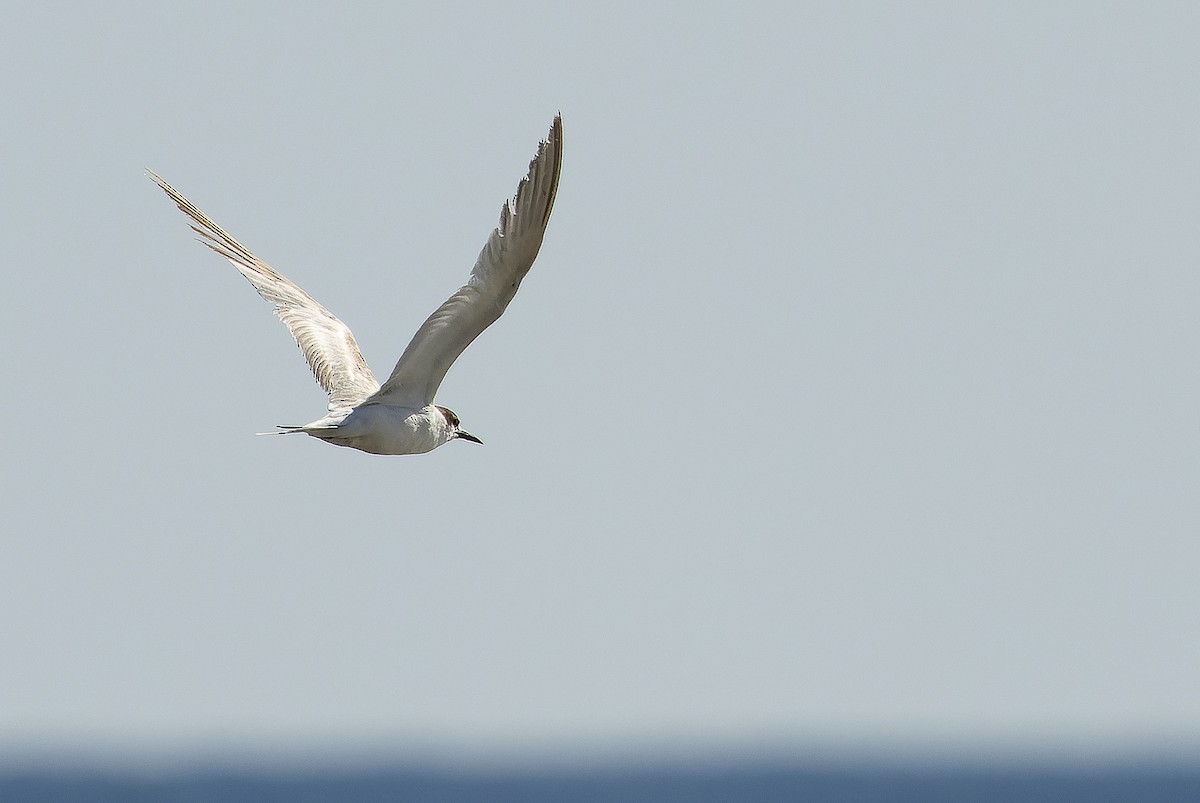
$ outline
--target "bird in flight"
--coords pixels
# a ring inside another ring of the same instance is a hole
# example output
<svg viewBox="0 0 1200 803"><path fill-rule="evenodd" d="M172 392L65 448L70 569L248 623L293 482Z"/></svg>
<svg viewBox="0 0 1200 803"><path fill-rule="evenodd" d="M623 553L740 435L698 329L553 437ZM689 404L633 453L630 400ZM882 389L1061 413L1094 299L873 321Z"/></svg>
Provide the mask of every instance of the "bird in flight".
<svg viewBox="0 0 1200 803"><path fill-rule="evenodd" d="M350 329L309 294L251 252L157 174L149 175L188 217L201 242L231 262L273 308L298 343L317 381L330 397L326 416L303 426L280 426L275 434L303 433L329 443L375 454L394 455L426 453L456 438L481 444L480 439L462 429L457 415L447 407L433 404L436 392L451 365L473 340L502 315L537 256L553 206L559 178L562 152L562 116L556 116L514 197L503 206L498 224L484 245L467 282L426 319L410 342L382 387L366 363Z"/></svg>

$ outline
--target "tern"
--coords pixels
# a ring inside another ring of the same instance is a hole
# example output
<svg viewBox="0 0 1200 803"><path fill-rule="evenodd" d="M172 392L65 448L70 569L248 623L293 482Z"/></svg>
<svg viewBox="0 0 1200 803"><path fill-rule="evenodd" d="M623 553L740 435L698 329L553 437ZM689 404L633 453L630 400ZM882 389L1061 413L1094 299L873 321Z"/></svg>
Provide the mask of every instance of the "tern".
<svg viewBox="0 0 1200 803"><path fill-rule="evenodd" d="M461 428L459 417L449 408L432 403L447 370L472 341L503 314L539 252L556 195L562 154L562 118L558 114L512 199L505 202L499 220L478 257L467 283L430 315L414 335L388 379L381 386L366 363L350 329L300 287L260 259L153 171L148 174L189 218L202 243L232 263L265 300L274 304L274 311L290 331L329 400L326 416L303 426L280 426L275 434L303 433L329 443L381 455L423 454L453 440L483 442Z"/></svg>

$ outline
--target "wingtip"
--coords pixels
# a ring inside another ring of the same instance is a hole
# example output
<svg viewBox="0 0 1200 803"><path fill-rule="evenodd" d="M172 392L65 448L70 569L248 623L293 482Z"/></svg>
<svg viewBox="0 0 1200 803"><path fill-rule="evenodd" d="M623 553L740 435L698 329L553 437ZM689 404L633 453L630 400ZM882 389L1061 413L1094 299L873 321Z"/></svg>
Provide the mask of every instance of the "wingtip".
<svg viewBox="0 0 1200 803"><path fill-rule="evenodd" d="M146 167L146 173L152 181L179 205L181 196L176 189L154 171Z"/></svg>

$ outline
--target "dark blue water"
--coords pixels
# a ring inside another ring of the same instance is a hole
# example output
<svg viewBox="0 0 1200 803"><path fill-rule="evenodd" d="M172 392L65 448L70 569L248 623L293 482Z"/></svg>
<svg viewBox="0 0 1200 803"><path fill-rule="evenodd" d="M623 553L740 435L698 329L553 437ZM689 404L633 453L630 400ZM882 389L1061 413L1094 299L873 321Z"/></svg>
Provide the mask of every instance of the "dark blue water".
<svg viewBox="0 0 1200 803"><path fill-rule="evenodd" d="M1015 766L987 769L882 768L878 769L823 769L786 767L728 767L710 770L661 768L458 774L423 771L298 771L268 774L245 771L207 771L154 776L95 771L8 770L0 775L0 802L9 803L233 803L418 802L561 803L565 801L619 801L623 803L705 803L712 801L759 803L792 801L954 803L1071 803L1175 803L1200 803L1200 765L1192 769L1114 768L1050 769Z"/></svg>

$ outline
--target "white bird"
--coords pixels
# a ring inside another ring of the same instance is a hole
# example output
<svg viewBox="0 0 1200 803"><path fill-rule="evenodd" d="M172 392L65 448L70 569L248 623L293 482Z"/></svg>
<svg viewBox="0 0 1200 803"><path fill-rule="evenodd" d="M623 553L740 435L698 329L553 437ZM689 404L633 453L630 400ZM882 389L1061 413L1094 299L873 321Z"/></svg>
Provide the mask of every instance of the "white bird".
<svg viewBox="0 0 1200 803"><path fill-rule="evenodd" d="M330 397L326 416L303 426L279 427L277 434L303 433L332 444L387 455L426 453L454 439L483 443L461 428L458 416L447 407L432 404L437 390L451 365L473 340L502 315L537 256L553 206L559 178L562 149L561 116L557 116L513 198L505 203L498 223L481 252L467 282L423 322L382 387L366 363L349 328L302 289L252 253L159 176L150 171L150 176L191 219L200 241L230 261L273 307L300 347L316 379Z"/></svg>

